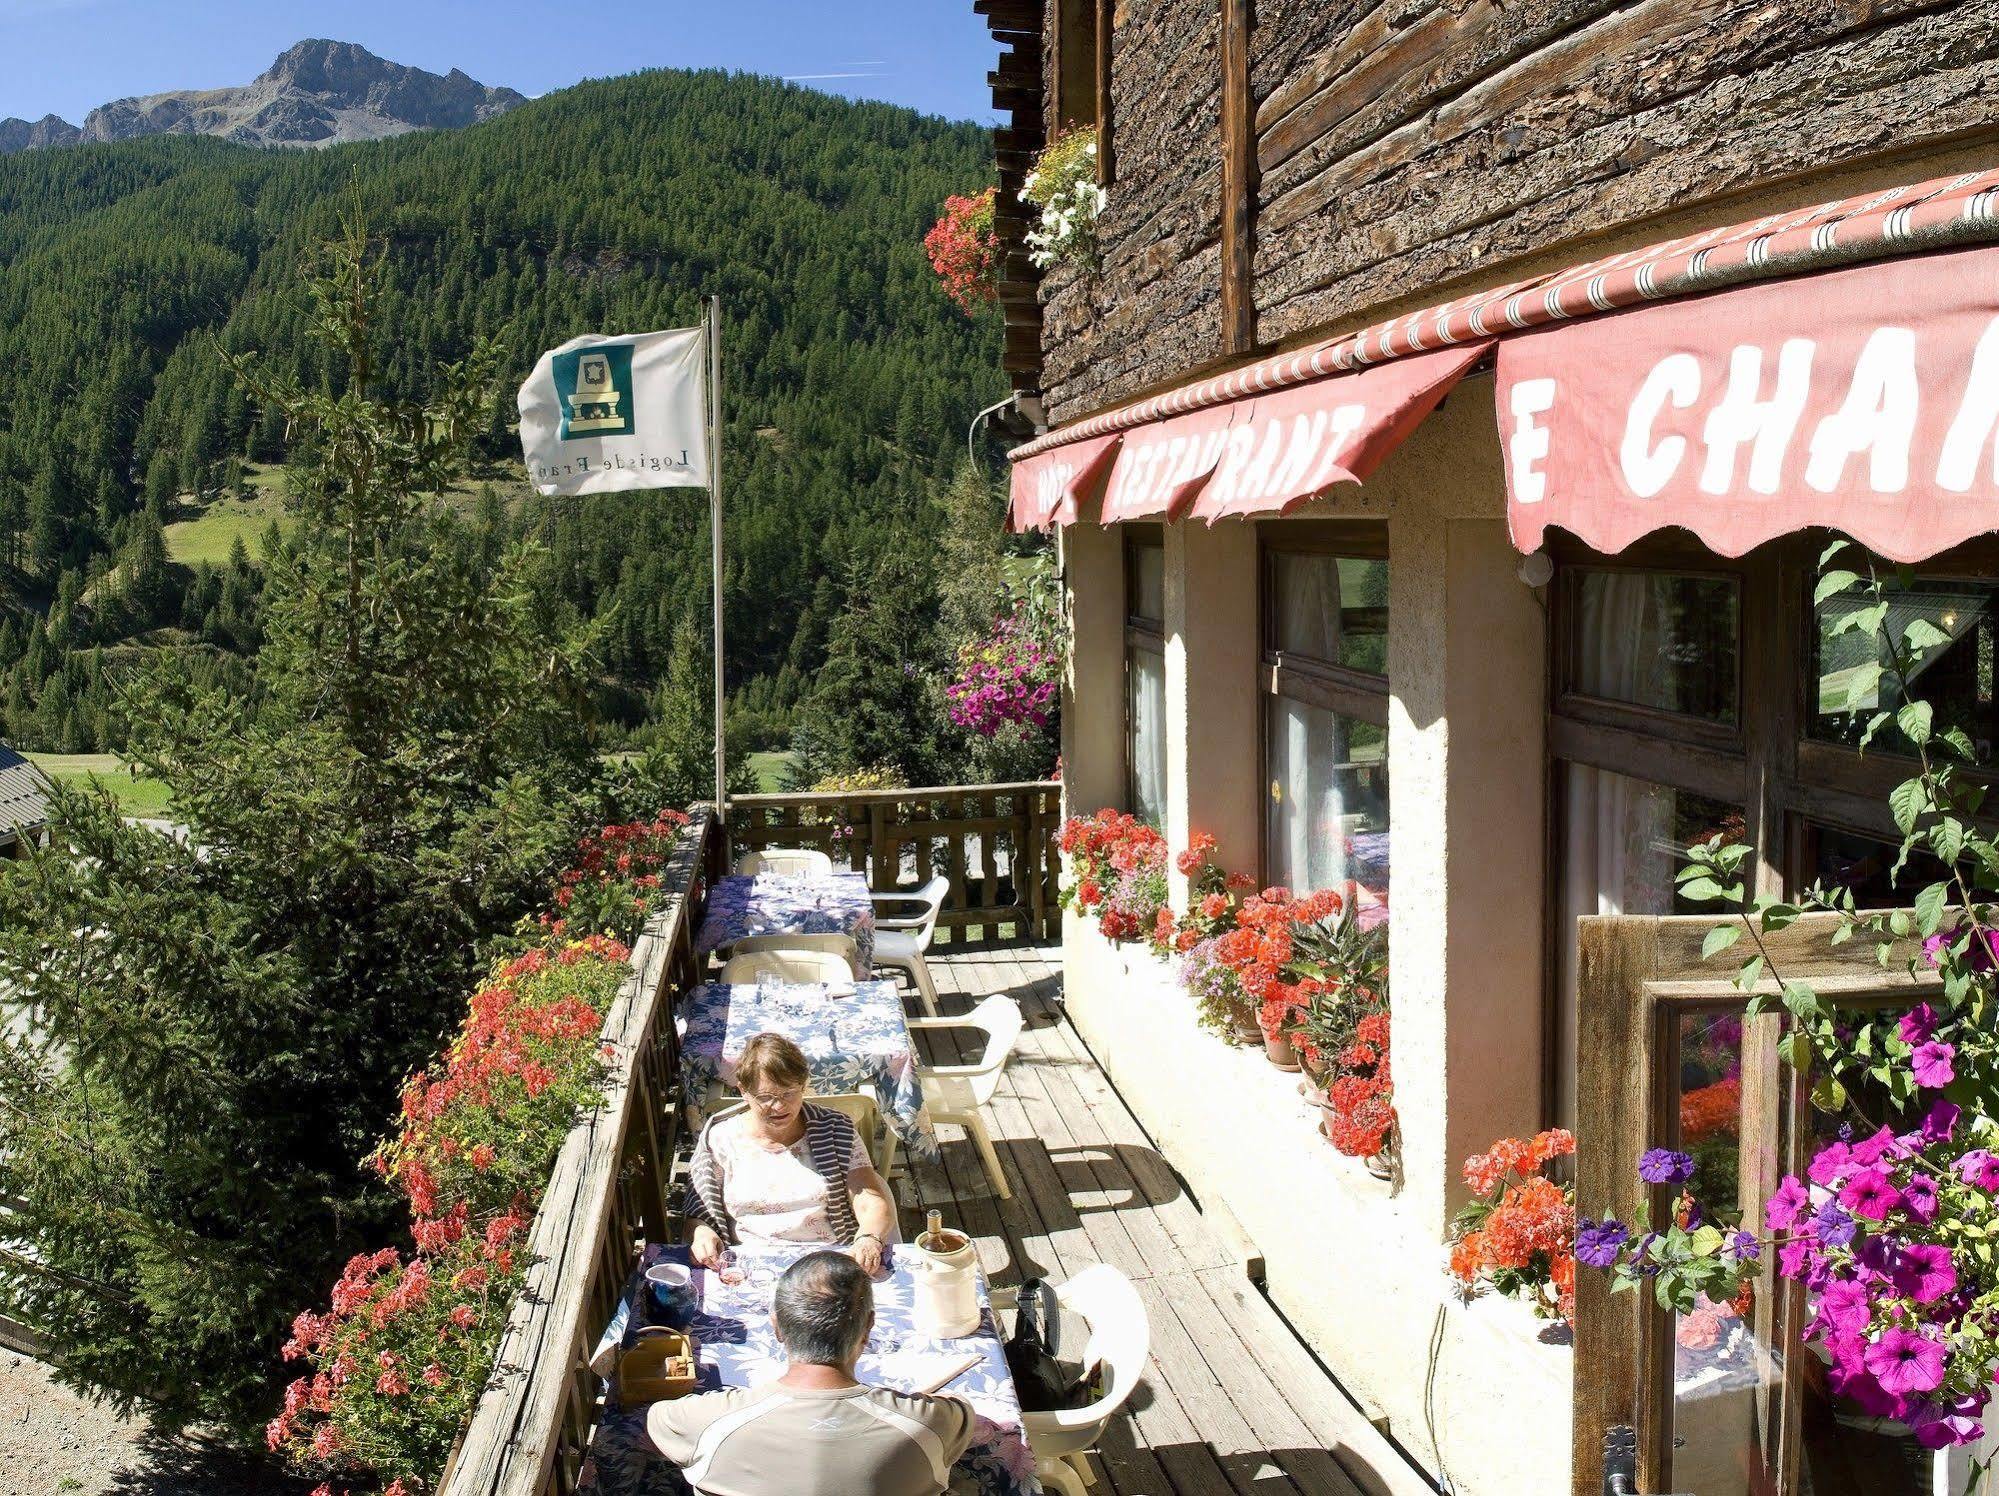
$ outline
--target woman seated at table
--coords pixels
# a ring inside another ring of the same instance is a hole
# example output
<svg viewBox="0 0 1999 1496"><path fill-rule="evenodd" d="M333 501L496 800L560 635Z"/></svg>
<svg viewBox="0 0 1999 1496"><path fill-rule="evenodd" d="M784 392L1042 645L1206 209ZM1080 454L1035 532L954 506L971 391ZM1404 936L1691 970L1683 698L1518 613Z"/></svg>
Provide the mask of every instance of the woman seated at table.
<svg viewBox="0 0 1999 1496"><path fill-rule="evenodd" d="M775 1033L752 1036L736 1064L737 1086L748 1105L743 1113L710 1120L703 1130L691 1164L687 1213L692 1224L691 1255L700 1266L715 1267L727 1246L779 1241L851 1244L856 1262L872 1276L881 1270L885 1245L894 1229L895 1211L886 1183L872 1165L852 1121L841 1112L804 1101L810 1074L805 1056L794 1042Z"/></svg>

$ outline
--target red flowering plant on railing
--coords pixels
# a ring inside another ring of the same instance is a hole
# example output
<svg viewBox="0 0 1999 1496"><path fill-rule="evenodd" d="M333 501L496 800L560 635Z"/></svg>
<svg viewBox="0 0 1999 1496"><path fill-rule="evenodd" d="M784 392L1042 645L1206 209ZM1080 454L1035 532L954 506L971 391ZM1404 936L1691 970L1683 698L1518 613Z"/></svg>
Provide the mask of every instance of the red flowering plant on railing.
<svg viewBox="0 0 1999 1496"><path fill-rule="evenodd" d="M1071 858L1071 881L1064 885L1060 896L1065 907L1097 915L1104 937L1119 943L1152 938L1160 911L1167 906L1166 862L1168 845L1161 832L1128 813L1105 809L1086 817L1075 817L1065 822L1060 835L1060 849Z"/></svg>
<svg viewBox="0 0 1999 1496"><path fill-rule="evenodd" d="M664 870L689 816L677 810L664 810L651 820L607 826L578 840L576 861L563 874L553 896L554 909L539 916L540 927L559 937L570 932L609 933L629 940L650 912Z"/></svg>
<svg viewBox="0 0 1999 1496"><path fill-rule="evenodd" d="M1574 1314L1576 1217L1572 1188L1543 1175L1546 1164L1574 1155L1575 1137L1566 1130L1552 1129L1528 1139L1506 1138L1466 1161L1462 1176L1476 1198L1459 1212L1452 1227L1451 1272L1468 1295L1482 1282L1504 1295L1529 1302L1538 1316L1568 1322Z"/></svg>
<svg viewBox="0 0 1999 1496"><path fill-rule="evenodd" d="M975 195L948 197L942 214L924 238L924 248L947 296L970 317L997 301L1000 252L995 220L996 188L990 187Z"/></svg>
<svg viewBox="0 0 1999 1496"><path fill-rule="evenodd" d="M629 974L629 948L615 935L597 932L570 939L572 923L629 932L643 922L686 816L670 811L648 822L606 828L579 841L577 861L561 878L554 896L559 909L525 927L539 942L500 962L472 998L463 1027L440 1061L406 1082L398 1131L373 1154L374 1165L401 1190L410 1205L415 1253L406 1258L393 1248L355 1257L333 1291L327 1313L302 1312L283 1354L310 1369L287 1388L283 1409L266 1430L269 1447L325 1481L314 1496L334 1496L348 1488L377 1488L407 1496L435 1488L452 1444L489 1377L508 1308L521 1289L523 1238L560 1149L579 1113L597 1104L611 1051L600 1043L604 1018Z"/></svg>

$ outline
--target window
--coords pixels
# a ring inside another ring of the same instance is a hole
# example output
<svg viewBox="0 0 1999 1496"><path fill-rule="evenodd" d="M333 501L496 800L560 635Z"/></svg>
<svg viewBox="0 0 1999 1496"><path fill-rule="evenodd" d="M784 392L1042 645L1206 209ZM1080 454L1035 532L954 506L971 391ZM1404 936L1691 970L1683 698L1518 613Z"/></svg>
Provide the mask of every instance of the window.
<svg viewBox="0 0 1999 1496"><path fill-rule="evenodd" d="M1126 598L1126 800L1131 813L1159 828L1164 826L1166 770L1164 636L1164 545L1156 527L1128 534L1125 552Z"/></svg>
<svg viewBox="0 0 1999 1496"><path fill-rule="evenodd" d="M1385 897L1390 877L1387 730L1387 625L1389 598L1385 535L1380 528L1284 527L1282 540L1267 541L1263 557L1263 747L1266 800L1263 834L1263 881L1303 891L1354 882Z"/></svg>
<svg viewBox="0 0 1999 1496"><path fill-rule="evenodd" d="M1813 605L1817 561L1825 535L1790 536L1733 561L1661 536L1612 559L1558 545L1552 612L1550 939L1546 1096L1550 1121L1573 1120L1576 917L1596 913L1684 914L1671 897L1677 850L1715 832L1748 841L1757 851L1748 868L1757 887L1794 897L1816 883L1851 888L1862 906L1905 905L1936 873L1918 858L1892 878L1900 843L1887 806L1887 792L1912 771L1908 745L1885 723L1863 755L1856 746L1870 719L1900 704L1899 682L1872 669L1882 658L1877 640L1837 623L1861 603L1846 595ZM1935 560L1891 588L1886 626L1899 639L1917 619L1929 625L1913 688L1934 705L1938 724L1962 727L1987 760L1999 735L1993 640L1999 617L1999 547L1988 540Z"/></svg>
<svg viewBox="0 0 1999 1496"><path fill-rule="evenodd" d="M1112 179L1111 124L1110 99L1114 0L1057 0L1053 7L1055 70L1054 124L1057 131L1094 125L1098 135L1098 180L1108 186Z"/></svg>

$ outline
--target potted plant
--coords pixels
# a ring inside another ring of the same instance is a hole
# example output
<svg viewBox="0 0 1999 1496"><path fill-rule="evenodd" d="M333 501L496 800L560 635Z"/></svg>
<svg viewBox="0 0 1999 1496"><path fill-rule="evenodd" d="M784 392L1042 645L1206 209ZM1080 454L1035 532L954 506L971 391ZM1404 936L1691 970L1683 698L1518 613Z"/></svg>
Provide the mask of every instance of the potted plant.
<svg viewBox="0 0 1999 1496"><path fill-rule="evenodd" d="M1451 1233L1450 1270L1467 1298L1483 1285L1530 1305L1537 1316L1568 1324L1574 1313L1576 1221L1572 1188L1543 1175L1545 1165L1574 1153L1575 1139L1568 1131L1555 1128L1528 1139L1506 1138L1464 1163L1463 1178L1476 1197L1456 1216Z"/></svg>
<svg viewBox="0 0 1999 1496"><path fill-rule="evenodd" d="M995 218L997 187L988 187L978 194L948 196L943 213L925 236L924 249L947 296L969 317L974 317L997 301L1000 257Z"/></svg>
<svg viewBox="0 0 1999 1496"><path fill-rule="evenodd" d="M1041 153L1020 194L1020 200L1037 210L1036 224L1024 236L1033 264L1044 271L1062 265L1075 265L1087 273L1096 270L1099 260L1097 221L1109 198L1097 181L1098 144L1095 130L1084 126L1057 136Z"/></svg>

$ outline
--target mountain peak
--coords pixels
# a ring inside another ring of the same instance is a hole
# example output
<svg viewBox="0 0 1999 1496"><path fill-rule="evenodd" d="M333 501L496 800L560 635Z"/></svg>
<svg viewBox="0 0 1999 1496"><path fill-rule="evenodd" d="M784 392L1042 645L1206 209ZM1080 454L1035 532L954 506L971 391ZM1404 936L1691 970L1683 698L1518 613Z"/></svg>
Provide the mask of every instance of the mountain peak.
<svg viewBox="0 0 1999 1496"><path fill-rule="evenodd" d="M214 135L255 146L318 146L397 135L414 130L462 127L510 110L527 100L512 89L483 86L455 67L447 76L385 60L357 43L310 37L290 47L248 86L182 90L112 101L91 111L80 129L52 116L35 123L0 119L0 153L92 140L117 140L162 133Z"/></svg>

